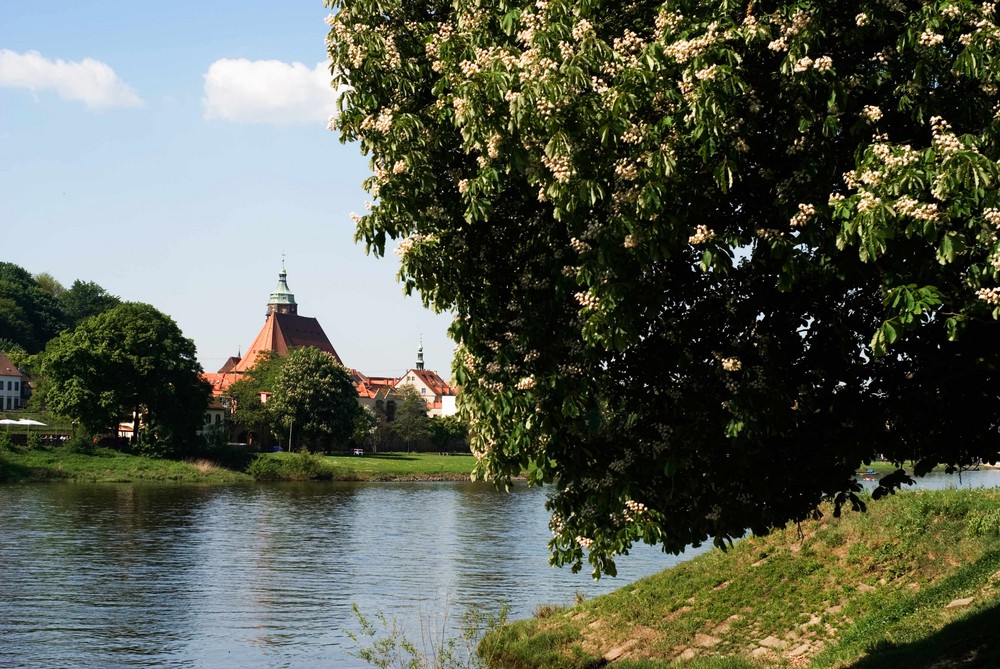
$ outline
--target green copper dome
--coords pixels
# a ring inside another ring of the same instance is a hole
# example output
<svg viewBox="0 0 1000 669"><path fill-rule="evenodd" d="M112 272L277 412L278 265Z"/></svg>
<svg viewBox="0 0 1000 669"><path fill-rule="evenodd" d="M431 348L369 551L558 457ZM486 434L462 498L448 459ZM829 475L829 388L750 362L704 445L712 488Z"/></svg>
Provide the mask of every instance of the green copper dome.
<svg viewBox="0 0 1000 669"><path fill-rule="evenodd" d="M283 262L279 277L279 281L277 286L270 296L268 305L296 305L295 299L287 284L287 274Z"/></svg>

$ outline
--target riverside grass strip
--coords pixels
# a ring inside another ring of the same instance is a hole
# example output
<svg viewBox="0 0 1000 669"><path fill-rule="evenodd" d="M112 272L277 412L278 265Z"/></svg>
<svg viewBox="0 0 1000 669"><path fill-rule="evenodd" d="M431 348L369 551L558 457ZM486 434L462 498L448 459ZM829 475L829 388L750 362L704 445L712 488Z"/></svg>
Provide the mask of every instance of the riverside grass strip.
<svg viewBox="0 0 1000 669"><path fill-rule="evenodd" d="M473 456L464 454L448 455L421 453L394 453L357 456L330 456L298 453L230 454L219 458L203 457L187 461L148 458L126 454L110 449L99 448L87 453L79 453L63 447L29 449L16 447L0 452L0 482L59 481L103 482L162 482L227 484L260 481L311 480L373 481L410 480L469 480L474 462Z"/></svg>
<svg viewBox="0 0 1000 669"><path fill-rule="evenodd" d="M514 623L500 633L503 649L499 666L524 668L613 666L628 669L672 667L745 669L749 667L812 667L816 669L914 667L1000 666L1000 636L994 623L1000 611L1000 492L981 490L905 492L870 505L868 514L846 513L838 520L828 511L822 520L783 529L767 537L740 540L727 552L713 551L605 596L565 609L543 608L544 616Z"/></svg>

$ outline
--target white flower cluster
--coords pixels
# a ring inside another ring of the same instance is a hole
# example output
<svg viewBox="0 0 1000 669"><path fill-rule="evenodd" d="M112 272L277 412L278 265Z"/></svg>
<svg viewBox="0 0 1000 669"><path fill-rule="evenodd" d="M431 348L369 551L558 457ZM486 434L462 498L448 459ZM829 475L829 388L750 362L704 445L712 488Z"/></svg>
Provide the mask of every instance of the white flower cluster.
<svg viewBox="0 0 1000 669"><path fill-rule="evenodd" d="M920 36L918 41L921 46L928 47L932 47L941 44L944 40L944 36L929 29L926 29Z"/></svg>
<svg viewBox="0 0 1000 669"><path fill-rule="evenodd" d="M518 390L524 391L525 390L532 390L535 386L535 380L533 376L529 376L523 378L519 380L515 387Z"/></svg>
<svg viewBox="0 0 1000 669"><path fill-rule="evenodd" d="M623 133L621 138L624 143L631 144L639 144L642 140L647 126L643 123L636 125L632 125Z"/></svg>
<svg viewBox="0 0 1000 669"><path fill-rule="evenodd" d="M818 58L814 61L813 66L817 71L824 72L829 71L833 69L833 60L831 56L826 55Z"/></svg>
<svg viewBox="0 0 1000 669"><path fill-rule="evenodd" d="M814 205L810 204L804 204L800 203L798 206L798 211L790 220L790 226L794 228L800 228L805 226L816 213L816 209Z"/></svg>
<svg viewBox="0 0 1000 669"><path fill-rule="evenodd" d="M458 181L457 187L460 194L465 194L468 190L468 183L469 185L468 179L462 179Z"/></svg>
<svg viewBox="0 0 1000 669"><path fill-rule="evenodd" d="M829 206L835 206L843 202L846 198L844 194L836 192L834 192L829 195L828 202Z"/></svg>
<svg viewBox="0 0 1000 669"><path fill-rule="evenodd" d="M869 24L869 16L865 13L860 13L856 15L855 20L857 27L863 27Z"/></svg>
<svg viewBox="0 0 1000 669"><path fill-rule="evenodd" d="M683 64L700 55L707 49L719 41L721 37L717 31L717 24L713 23L708 26L707 31L704 35L691 39L685 40L681 40L665 46L664 51L667 55L675 59L678 63Z"/></svg>
<svg viewBox="0 0 1000 669"><path fill-rule="evenodd" d="M682 14L678 12L668 12L664 6L657 15L655 19L655 24L657 36L661 36L666 31L672 32L677 30L684 18Z"/></svg>
<svg viewBox="0 0 1000 669"><path fill-rule="evenodd" d="M733 357L729 357L722 359L721 363L724 371L729 372L736 372L742 370L742 364L739 358Z"/></svg>
<svg viewBox="0 0 1000 669"><path fill-rule="evenodd" d="M989 304L1000 305L1000 287L993 287L989 288L981 288L976 291L977 298Z"/></svg>
<svg viewBox="0 0 1000 669"><path fill-rule="evenodd" d="M593 540L589 538L581 536L576 536L575 541L583 548L589 550L593 544Z"/></svg>
<svg viewBox="0 0 1000 669"><path fill-rule="evenodd" d="M640 244L640 237L634 234L629 234L625 236L623 245L625 249L630 249L637 248Z"/></svg>
<svg viewBox="0 0 1000 669"><path fill-rule="evenodd" d="M933 147L941 159L946 159L963 148L962 143L952 131L949 123L939 116L931 117L932 141Z"/></svg>
<svg viewBox="0 0 1000 669"><path fill-rule="evenodd" d="M956 18L960 16L961 12L960 8L956 5L947 5L941 9L941 15L950 18Z"/></svg>
<svg viewBox="0 0 1000 669"><path fill-rule="evenodd" d="M759 228L754 231L756 236L766 241L780 238L784 235L782 232L776 229L763 228Z"/></svg>
<svg viewBox="0 0 1000 669"><path fill-rule="evenodd" d="M572 31L572 35L575 40L580 41L593 36L594 32L592 24L587 19L580 19L574 27Z"/></svg>
<svg viewBox="0 0 1000 669"><path fill-rule="evenodd" d="M988 208L983 210L982 214L984 219L991 224L1000 229L1000 209L996 208Z"/></svg>
<svg viewBox="0 0 1000 669"><path fill-rule="evenodd" d="M688 240L690 244L697 246L702 244L714 238L716 233L703 224L699 224L695 228L694 234L691 235Z"/></svg>
<svg viewBox="0 0 1000 669"><path fill-rule="evenodd" d="M418 233L412 235L407 237L400 241L394 252L398 256L403 257L412 250L412 248L423 240L423 236Z"/></svg>
<svg viewBox="0 0 1000 669"><path fill-rule="evenodd" d="M638 166L627 158L622 158L615 162L615 174L620 178L626 181L634 181L638 176Z"/></svg>
<svg viewBox="0 0 1000 669"><path fill-rule="evenodd" d="M645 42L634 32L630 30L625 30L622 37L613 39L613 47L615 51L624 54L633 54L639 52L645 46Z"/></svg>
<svg viewBox="0 0 1000 669"><path fill-rule="evenodd" d="M933 203L921 203L907 196L902 196L894 203L893 208L899 215L925 221L937 221L940 217L937 204Z"/></svg>
<svg viewBox="0 0 1000 669"><path fill-rule="evenodd" d="M560 155L551 157L543 154L542 161L552 174L555 180L560 183L564 183L568 182L574 173L572 162L569 156Z"/></svg>
<svg viewBox="0 0 1000 669"><path fill-rule="evenodd" d="M407 166L405 160L397 160L394 164L392 170L394 174L401 174L407 172Z"/></svg>
<svg viewBox="0 0 1000 669"><path fill-rule="evenodd" d="M600 299L590 291L582 292L576 292L574 296L576 300L582 307L597 310L600 306Z"/></svg>
<svg viewBox="0 0 1000 669"><path fill-rule="evenodd" d="M570 241L570 245L577 253L582 255L590 250L591 246L586 242L574 237Z"/></svg>
<svg viewBox="0 0 1000 669"><path fill-rule="evenodd" d="M793 66L793 72L800 73L808 70L813 64L813 59L807 56L798 60Z"/></svg>
<svg viewBox="0 0 1000 669"><path fill-rule="evenodd" d="M633 521L649 512L647 506L643 504L630 499L625 501L625 508L623 512L624 517L629 521Z"/></svg>
<svg viewBox="0 0 1000 669"><path fill-rule="evenodd" d="M878 122L883 116L883 112L878 106L872 105L865 105L862 111L862 115L870 122Z"/></svg>
<svg viewBox="0 0 1000 669"><path fill-rule="evenodd" d="M718 71L718 67L715 63L710 66L702 69L696 72L695 75L696 79L701 80L711 80L715 79Z"/></svg>
<svg viewBox="0 0 1000 669"><path fill-rule="evenodd" d="M330 115L328 119L327 129L330 131L335 131L337 128L337 120L338 120L336 115Z"/></svg>

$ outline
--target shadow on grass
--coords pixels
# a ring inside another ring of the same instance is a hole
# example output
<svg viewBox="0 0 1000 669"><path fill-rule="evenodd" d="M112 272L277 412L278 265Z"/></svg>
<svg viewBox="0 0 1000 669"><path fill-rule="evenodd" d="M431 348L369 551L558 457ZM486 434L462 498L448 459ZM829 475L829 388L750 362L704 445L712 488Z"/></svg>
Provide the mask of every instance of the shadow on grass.
<svg viewBox="0 0 1000 669"><path fill-rule="evenodd" d="M42 469L29 467L11 462L5 458L0 453L0 483L6 483L28 481L58 480L67 478L66 474L57 470L48 468Z"/></svg>
<svg viewBox="0 0 1000 669"><path fill-rule="evenodd" d="M970 616L951 623L935 634L920 641L909 644L897 645L886 643L872 649L868 656L851 665L851 669L896 669L900 667L932 669L971 668L993 669L1000 666L1000 603Z"/></svg>

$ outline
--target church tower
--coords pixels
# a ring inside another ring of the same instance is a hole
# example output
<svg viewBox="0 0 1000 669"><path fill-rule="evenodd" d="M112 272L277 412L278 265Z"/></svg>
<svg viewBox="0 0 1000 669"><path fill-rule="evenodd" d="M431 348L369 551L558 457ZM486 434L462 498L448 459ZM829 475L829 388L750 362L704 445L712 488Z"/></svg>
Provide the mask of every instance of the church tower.
<svg viewBox="0 0 1000 669"><path fill-rule="evenodd" d="M287 284L287 274L284 265L284 261L282 261L282 266L279 275L279 281L277 286L270 296L267 308L267 317L274 313L283 314L297 314L297 306L294 296L291 292Z"/></svg>
<svg viewBox="0 0 1000 669"><path fill-rule="evenodd" d="M422 340L422 334L420 338L420 343L417 354L416 366L415 369L420 370L424 370L424 358Z"/></svg>

